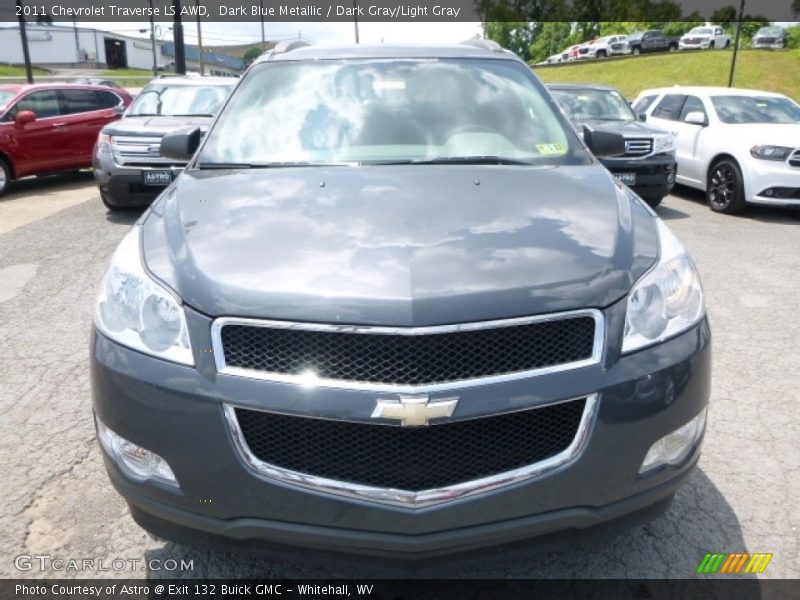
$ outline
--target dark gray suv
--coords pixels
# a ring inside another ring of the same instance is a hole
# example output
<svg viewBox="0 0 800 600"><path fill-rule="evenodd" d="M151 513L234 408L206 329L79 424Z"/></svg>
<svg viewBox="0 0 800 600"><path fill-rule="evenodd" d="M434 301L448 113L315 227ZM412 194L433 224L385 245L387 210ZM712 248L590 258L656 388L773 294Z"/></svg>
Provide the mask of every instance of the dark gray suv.
<svg viewBox="0 0 800 600"><path fill-rule="evenodd" d="M305 553L331 551L406 561L494 546L564 530L580 530L625 516L639 518L662 511L696 465L703 438L711 372L710 334L699 275L684 247L647 205L617 181L593 157L531 70L514 55L493 44L477 42L451 47L280 47L253 63L204 137L193 127L164 136L162 154L191 161L123 239L99 288L91 352L96 429L111 480L143 527L165 538L303 548ZM622 137L607 133L587 139L597 155L618 150Z"/></svg>

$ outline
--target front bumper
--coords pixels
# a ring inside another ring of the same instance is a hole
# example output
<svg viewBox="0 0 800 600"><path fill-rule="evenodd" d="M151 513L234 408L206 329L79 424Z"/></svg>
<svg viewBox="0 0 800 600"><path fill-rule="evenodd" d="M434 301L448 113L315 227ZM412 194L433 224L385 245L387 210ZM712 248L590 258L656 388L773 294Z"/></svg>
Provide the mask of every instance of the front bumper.
<svg viewBox="0 0 800 600"><path fill-rule="evenodd" d="M710 49L710 41L706 41L697 43L689 43L680 41L679 44L679 50L695 50Z"/></svg>
<svg viewBox="0 0 800 600"><path fill-rule="evenodd" d="M110 155L101 155L96 151L93 160L94 175L101 194L110 205L122 207L143 206L150 204L168 185L154 185L144 184L143 173L149 170L164 170L171 171L173 181L183 169L183 166L163 164L128 166L118 164Z"/></svg>
<svg viewBox="0 0 800 600"><path fill-rule="evenodd" d="M752 158L742 166L746 198L748 203L778 206L800 206L800 167L791 167L788 162L761 160Z"/></svg>
<svg viewBox="0 0 800 600"><path fill-rule="evenodd" d="M642 198L663 198L674 188L677 164L673 155L658 155L647 158L638 159L630 158L601 158L602 164L613 174L632 173L636 175L636 183L628 186Z"/></svg>
<svg viewBox="0 0 800 600"><path fill-rule="evenodd" d="M620 358L618 335L624 318L624 301L604 311L609 327L604 361L597 366L459 390L462 403L490 414L598 392L599 402L586 446L575 461L540 477L438 505L418 508L387 505L315 491L254 475L236 451L223 414L223 404L300 414L331 414L331 405L339 408L343 418L375 402L376 393L329 389L305 389L298 386L217 374L210 351L210 320L188 309L187 316L195 351L196 368L179 366L126 349L96 333L92 342L92 380L96 415L113 431L167 459L181 488L129 479L108 456L105 465L116 488L127 500L138 523L158 534L175 539L211 541L218 537L259 544L298 546L316 551L398 558L409 561L505 544L564 530L579 530L613 520L667 500L693 469L698 457L698 447L677 467L663 467L642 476L637 472L648 449L659 438L692 419L706 407L710 386L710 334L706 321L669 342Z"/></svg>

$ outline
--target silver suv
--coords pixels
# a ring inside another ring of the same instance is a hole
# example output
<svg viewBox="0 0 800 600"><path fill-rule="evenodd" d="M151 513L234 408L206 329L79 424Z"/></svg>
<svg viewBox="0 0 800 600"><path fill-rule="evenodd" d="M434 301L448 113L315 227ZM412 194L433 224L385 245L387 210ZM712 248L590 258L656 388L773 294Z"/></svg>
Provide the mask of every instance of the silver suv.
<svg viewBox="0 0 800 600"><path fill-rule="evenodd" d="M185 161L178 161L162 156L159 149L162 136L184 126L195 126L204 131L236 83L236 79L221 77L176 76L155 79L144 88L121 119L101 130L94 150L93 167L103 203L111 210L149 204L185 166Z"/></svg>

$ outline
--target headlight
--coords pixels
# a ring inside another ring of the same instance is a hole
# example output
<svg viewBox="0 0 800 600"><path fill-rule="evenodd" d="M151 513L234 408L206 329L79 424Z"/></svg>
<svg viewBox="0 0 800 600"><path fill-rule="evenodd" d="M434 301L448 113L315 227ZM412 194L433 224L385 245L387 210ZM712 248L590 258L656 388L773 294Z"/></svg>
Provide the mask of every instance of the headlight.
<svg viewBox="0 0 800 600"><path fill-rule="evenodd" d="M673 151L675 148L674 134L668 133L666 134L654 136L653 141L653 153L663 153Z"/></svg>
<svg viewBox="0 0 800 600"><path fill-rule="evenodd" d="M759 145L751 148L750 153L754 158L767 160L782 161L786 160L793 150L793 148L780 146L766 145Z"/></svg>
<svg viewBox="0 0 800 600"><path fill-rule="evenodd" d="M109 135L99 133L97 142L98 150L103 154L110 155L113 153L112 146L113 138Z"/></svg>
<svg viewBox="0 0 800 600"><path fill-rule="evenodd" d="M622 349L623 353L631 352L656 343L684 331L699 322L705 312L704 298L699 275L691 258L678 240L662 221L658 219L657 224L660 242L660 256L657 264L636 283L628 296L625 327Z"/></svg>
<svg viewBox="0 0 800 600"><path fill-rule="evenodd" d="M144 270L140 255L140 228L136 225L124 238L113 255L110 265L101 283L94 312L96 326L106 336L123 345L153 356L188 365L194 364L182 303L169 291L153 280Z"/></svg>

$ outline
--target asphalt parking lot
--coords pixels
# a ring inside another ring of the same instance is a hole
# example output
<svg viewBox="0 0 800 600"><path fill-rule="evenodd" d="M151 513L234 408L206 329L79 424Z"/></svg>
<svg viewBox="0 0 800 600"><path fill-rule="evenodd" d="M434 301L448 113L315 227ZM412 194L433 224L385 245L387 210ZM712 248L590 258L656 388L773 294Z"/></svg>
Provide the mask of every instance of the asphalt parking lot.
<svg viewBox="0 0 800 600"><path fill-rule="evenodd" d="M0 202L0 414L0 464L4 465L0 529L4 540L0 562L0 577L110 576L151 577L327 577L360 574L346 568L302 565L175 545L152 540L136 526L108 482L94 437L88 373L88 344L94 292L113 249L140 213L108 214L99 200L90 173L64 178L44 178L19 182ZM714 339L714 383L704 452L696 476L680 490L669 512L650 524L616 536L601 535L565 548L540 550L534 555L461 573L466 577L553 577L690 578L706 552L767 552L775 554L763 577L800 577L800 503L800 385L800 212L752 207L743 217L732 217L711 213L700 194L682 188L657 210L691 250L703 276ZM103 560L106 566L116 559L192 560L193 569L166 573L139 566L133 571L75 572L33 569L19 572L14 559L21 555Z"/></svg>

